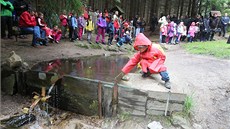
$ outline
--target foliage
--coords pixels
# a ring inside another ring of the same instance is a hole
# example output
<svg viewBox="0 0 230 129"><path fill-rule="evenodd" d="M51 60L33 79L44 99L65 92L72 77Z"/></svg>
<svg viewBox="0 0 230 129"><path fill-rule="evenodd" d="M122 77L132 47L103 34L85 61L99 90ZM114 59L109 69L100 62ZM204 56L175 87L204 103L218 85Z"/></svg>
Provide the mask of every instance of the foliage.
<svg viewBox="0 0 230 129"><path fill-rule="evenodd" d="M194 104L193 95L189 95L191 96L186 96L184 106L184 112L186 116L189 116L191 112L193 107L194 107Z"/></svg>
<svg viewBox="0 0 230 129"><path fill-rule="evenodd" d="M195 54L198 54L211 55L215 57L227 59L230 59L230 45L226 43L226 40L219 40L217 41L200 42L198 42L188 43L183 45L184 48L188 51Z"/></svg>
<svg viewBox="0 0 230 129"><path fill-rule="evenodd" d="M84 43L80 43L78 42L76 43L75 44L75 45L82 48L89 49L89 46L83 42Z"/></svg>
<svg viewBox="0 0 230 129"><path fill-rule="evenodd" d="M98 107L98 101L97 100L93 100L93 101L89 107L91 110L97 111Z"/></svg>
<svg viewBox="0 0 230 129"><path fill-rule="evenodd" d="M90 43L90 47L93 49L101 49L103 47L99 44L92 43L91 45Z"/></svg>
<svg viewBox="0 0 230 129"><path fill-rule="evenodd" d="M122 122L126 121L126 120L130 119L130 113L128 112L123 112L119 114L118 115L118 119Z"/></svg>
<svg viewBox="0 0 230 129"><path fill-rule="evenodd" d="M55 25L59 25L60 19L59 21L59 16L62 11L65 10L66 10L68 15L68 12L71 12L79 14L82 13L82 2L79 0L60 0L55 2L52 0L42 0L37 3L41 6L38 9L38 11L43 12L45 17L45 19L49 26L52 27Z"/></svg>

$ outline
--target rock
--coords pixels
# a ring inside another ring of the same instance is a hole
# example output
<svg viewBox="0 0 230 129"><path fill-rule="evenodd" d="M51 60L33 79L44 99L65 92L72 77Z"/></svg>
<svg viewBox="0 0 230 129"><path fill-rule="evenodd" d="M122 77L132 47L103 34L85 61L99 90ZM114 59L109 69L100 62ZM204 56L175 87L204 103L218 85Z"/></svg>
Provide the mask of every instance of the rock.
<svg viewBox="0 0 230 129"><path fill-rule="evenodd" d="M14 94L15 84L15 74L10 74L12 75L2 78L1 82L1 86L2 92L3 90L6 94L13 95Z"/></svg>
<svg viewBox="0 0 230 129"><path fill-rule="evenodd" d="M193 126L194 129L203 129L201 125L194 123Z"/></svg>
<svg viewBox="0 0 230 129"><path fill-rule="evenodd" d="M183 129L193 129L193 127L192 127L190 122L184 117L180 114L176 113L173 113L172 116L172 122L171 120L172 124L173 125L179 127L181 127Z"/></svg>
<svg viewBox="0 0 230 129"><path fill-rule="evenodd" d="M227 44L230 44L230 35L227 41Z"/></svg>
<svg viewBox="0 0 230 129"><path fill-rule="evenodd" d="M25 62L23 62L22 65L23 69L29 69L29 64Z"/></svg>
<svg viewBox="0 0 230 129"><path fill-rule="evenodd" d="M162 124L161 126L160 122L152 121L154 122L149 123L147 127L149 129L163 129Z"/></svg>
<svg viewBox="0 0 230 129"><path fill-rule="evenodd" d="M6 60L6 64L11 68L21 67L22 65L22 61L21 57L17 55L13 50L10 54L10 57Z"/></svg>

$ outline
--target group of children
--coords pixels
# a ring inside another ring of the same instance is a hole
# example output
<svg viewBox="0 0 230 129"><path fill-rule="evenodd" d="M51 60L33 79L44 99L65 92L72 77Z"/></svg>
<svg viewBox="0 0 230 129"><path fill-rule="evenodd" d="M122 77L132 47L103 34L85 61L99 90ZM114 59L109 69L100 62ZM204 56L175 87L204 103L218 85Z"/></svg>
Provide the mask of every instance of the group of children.
<svg viewBox="0 0 230 129"><path fill-rule="evenodd" d="M158 22L161 24L160 27L160 41L161 43L176 44L180 43L180 41L185 39L187 37L189 42L192 42L195 35L199 30L198 26L196 26L195 22L192 22L187 32L187 28L184 24L184 22L180 22L178 25L173 21L172 21L168 23L165 16L161 17Z"/></svg>
<svg viewBox="0 0 230 129"><path fill-rule="evenodd" d="M76 40L83 40L82 36L86 31L87 36L87 40L91 45L92 41L92 34L95 30L96 34L96 38L95 41L97 44L99 43L111 45L113 44L113 40L114 38L117 42L117 46L119 47L123 45L123 43L126 43L131 42L131 38L130 31L129 23L122 19L122 16L118 17L118 11L117 13L116 11L114 15L110 15L106 9L104 13L98 11L94 12L85 12L81 15L78 18L78 14L70 13L67 15L66 11L62 11L64 12L59 16L59 18L61 22L61 27L63 34L63 38L66 38L66 34L67 30L69 30L69 34L68 38L73 42ZM105 39L106 33L108 36L108 42L106 43Z"/></svg>
<svg viewBox="0 0 230 129"><path fill-rule="evenodd" d="M62 35L62 31L59 29L57 25L54 25L54 27L52 29L48 27L46 23L44 21L44 14L40 12L36 13L38 14L35 14L37 22L37 24L40 28L41 29L45 31L46 35L47 38L52 42L59 43L61 39Z"/></svg>

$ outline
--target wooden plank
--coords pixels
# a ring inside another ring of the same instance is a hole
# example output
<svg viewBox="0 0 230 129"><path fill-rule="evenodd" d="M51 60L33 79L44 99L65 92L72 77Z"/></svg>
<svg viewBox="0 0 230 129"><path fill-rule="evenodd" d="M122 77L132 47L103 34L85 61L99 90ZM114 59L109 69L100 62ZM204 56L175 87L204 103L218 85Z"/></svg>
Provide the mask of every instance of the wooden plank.
<svg viewBox="0 0 230 129"><path fill-rule="evenodd" d="M116 116L117 112L118 96L118 88L117 81L115 81L113 89L113 103L112 108L113 106L112 111L112 115L115 116Z"/></svg>
<svg viewBox="0 0 230 129"><path fill-rule="evenodd" d="M98 111L99 119L103 118L102 117L102 86L100 80L98 83Z"/></svg>

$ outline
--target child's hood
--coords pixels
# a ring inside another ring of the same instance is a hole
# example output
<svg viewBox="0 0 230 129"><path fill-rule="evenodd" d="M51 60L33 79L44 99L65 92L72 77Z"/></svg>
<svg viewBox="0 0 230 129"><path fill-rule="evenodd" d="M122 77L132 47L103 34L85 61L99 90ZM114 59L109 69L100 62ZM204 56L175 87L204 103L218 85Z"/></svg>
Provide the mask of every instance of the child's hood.
<svg viewBox="0 0 230 129"><path fill-rule="evenodd" d="M147 45L149 48L152 44L152 43L143 33L139 33L135 39L134 45L134 49L137 50L138 50L138 46L143 45Z"/></svg>

